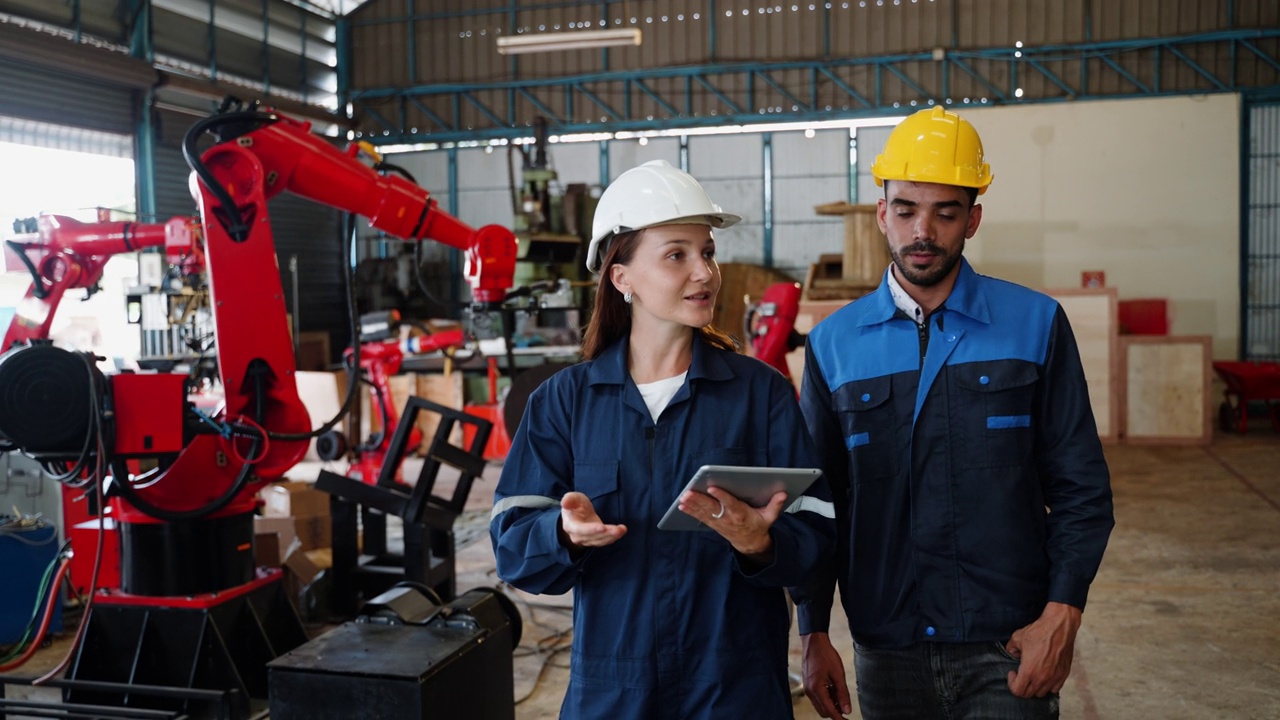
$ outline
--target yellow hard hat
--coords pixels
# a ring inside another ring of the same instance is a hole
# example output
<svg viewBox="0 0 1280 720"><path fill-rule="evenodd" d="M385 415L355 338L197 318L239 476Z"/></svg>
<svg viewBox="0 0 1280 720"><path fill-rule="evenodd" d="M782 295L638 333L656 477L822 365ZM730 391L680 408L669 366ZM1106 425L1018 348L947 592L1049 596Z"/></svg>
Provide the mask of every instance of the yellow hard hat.
<svg viewBox="0 0 1280 720"><path fill-rule="evenodd" d="M884 149L870 168L878 187L888 180L945 184L977 189L979 195L984 193L993 179L989 165L985 162L982 142L975 128L964 118L939 106L913 113L895 127L887 141Z"/></svg>

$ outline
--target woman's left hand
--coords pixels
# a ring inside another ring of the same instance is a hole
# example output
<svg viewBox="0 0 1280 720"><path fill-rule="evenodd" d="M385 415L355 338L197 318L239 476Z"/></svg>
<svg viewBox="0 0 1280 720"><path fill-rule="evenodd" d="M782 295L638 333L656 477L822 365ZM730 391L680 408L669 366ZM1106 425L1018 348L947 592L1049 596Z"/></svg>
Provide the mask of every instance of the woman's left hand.
<svg viewBox="0 0 1280 720"><path fill-rule="evenodd" d="M679 507L681 511L697 519L722 536L741 554L757 559L763 558L772 552L773 544L769 529L782 512L786 497L784 492L777 492L765 507L755 508L741 501L725 490L712 486L705 494L694 491L687 492L681 498Z"/></svg>

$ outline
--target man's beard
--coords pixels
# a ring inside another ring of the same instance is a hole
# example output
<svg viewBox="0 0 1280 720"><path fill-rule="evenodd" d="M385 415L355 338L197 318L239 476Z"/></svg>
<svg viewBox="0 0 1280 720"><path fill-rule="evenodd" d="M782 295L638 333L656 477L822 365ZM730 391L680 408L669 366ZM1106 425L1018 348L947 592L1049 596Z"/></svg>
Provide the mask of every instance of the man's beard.
<svg viewBox="0 0 1280 720"><path fill-rule="evenodd" d="M964 249L964 240L961 240L959 246L953 254L948 254L934 244L922 242L912 244L891 253L894 263L902 277L912 284L919 287L932 287L939 283L951 273L959 262ZM942 257L942 264L921 270L916 268L903 258L913 253L930 253Z"/></svg>

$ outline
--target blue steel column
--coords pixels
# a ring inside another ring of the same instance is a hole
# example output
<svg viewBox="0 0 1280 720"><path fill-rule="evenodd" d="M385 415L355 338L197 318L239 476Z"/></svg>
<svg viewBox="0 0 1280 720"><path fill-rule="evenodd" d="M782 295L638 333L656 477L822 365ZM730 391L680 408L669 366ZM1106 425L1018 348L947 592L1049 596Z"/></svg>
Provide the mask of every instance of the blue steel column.
<svg viewBox="0 0 1280 720"><path fill-rule="evenodd" d="M337 92L339 105L338 113L351 120L352 116L347 107L349 103L351 84L351 69L352 31L349 19L345 16L340 16L335 19L336 72L337 78Z"/></svg>
<svg viewBox="0 0 1280 720"><path fill-rule="evenodd" d="M301 80L303 99L304 103L309 101L308 63L307 52L307 11L300 11L299 15L300 23L300 40L301 44L299 73Z"/></svg>
<svg viewBox="0 0 1280 720"><path fill-rule="evenodd" d="M457 218L459 212L458 165L457 149L455 145L447 150L449 199L448 208L449 214ZM460 281L463 271L462 253L455 249L449 253L450 275L450 296L455 302L460 296Z"/></svg>
<svg viewBox="0 0 1280 720"><path fill-rule="evenodd" d="M270 94L270 57L269 34L270 23L269 16L269 0L262 0L262 80L264 88L264 94Z"/></svg>
<svg viewBox="0 0 1280 720"><path fill-rule="evenodd" d="M599 142L599 174L601 187L607 187L611 180L610 174L609 151L609 143L606 139Z"/></svg>
<svg viewBox="0 0 1280 720"><path fill-rule="evenodd" d="M857 204L859 195L858 186L858 149L857 128L851 128L850 130L848 159L849 163L848 174L848 202L851 204Z"/></svg>
<svg viewBox="0 0 1280 720"><path fill-rule="evenodd" d="M152 218L156 212L155 177L155 129L153 124L154 90L149 88L137 93L139 109L137 122L135 126L135 188L138 215L145 218ZM154 48L151 21L151 0L131 0L131 23L130 54L149 63L154 62Z"/></svg>
<svg viewBox="0 0 1280 720"><path fill-rule="evenodd" d="M407 76L411 85L417 85L417 62L416 43L415 0L405 0L406 5L407 53L408 71Z"/></svg>
<svg viewBox="0 0 1280 720"><path fill-rule="evenodd" d="M1239 241L1239 336L1237 357L1241 360L1249 360L1248 345L1249 340L1248 301L1250 292L1249 271L1250 238L1251 156L1251 114L1253 106L1247 99L1242 99L1240 128L1239 197L1240 234ZM1242 412L1248 408L1241 408Z"/></svg>
<svg viewBox="0 0 1280 720"><path fill-rule="evenodd" d="M708 29L707 50L708 62L715 62L717 53L716 44L716 28L718 20L717 6L716 0L708 0Z"/></svg>
<svg viewBox="0 0 1280 720"><path fill-rule="evenodd" d="M770 268L774 266L773 251L773 226L774 204L772 156L772 132L766 132L762 134L763 156L763 252L762 265Z"/></svg>
<svg viewBox="0 0 1280 720"><path fill-rule="evenodd" d="M216 82L218 77L217 60L217 34L215 21L216 15L216 0L208 0L208 56L210 75L211 80Z"/></svg>

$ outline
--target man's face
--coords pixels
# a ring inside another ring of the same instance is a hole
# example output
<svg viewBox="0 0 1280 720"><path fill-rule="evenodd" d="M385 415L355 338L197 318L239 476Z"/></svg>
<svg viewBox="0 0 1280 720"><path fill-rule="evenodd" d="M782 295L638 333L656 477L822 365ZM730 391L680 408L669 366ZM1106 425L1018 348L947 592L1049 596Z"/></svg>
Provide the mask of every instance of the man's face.
<svg viewBox="0 0 1280 720"><path fill-rule="evenodd" d="M932 287L952 276L957 270L966 240L975 234L981 219L981 205L970 207L969 195L965 188L942 184L889 181L886 196L878 201L877 217L880 228L886 236L899 280L921 288Z"/></svg>

